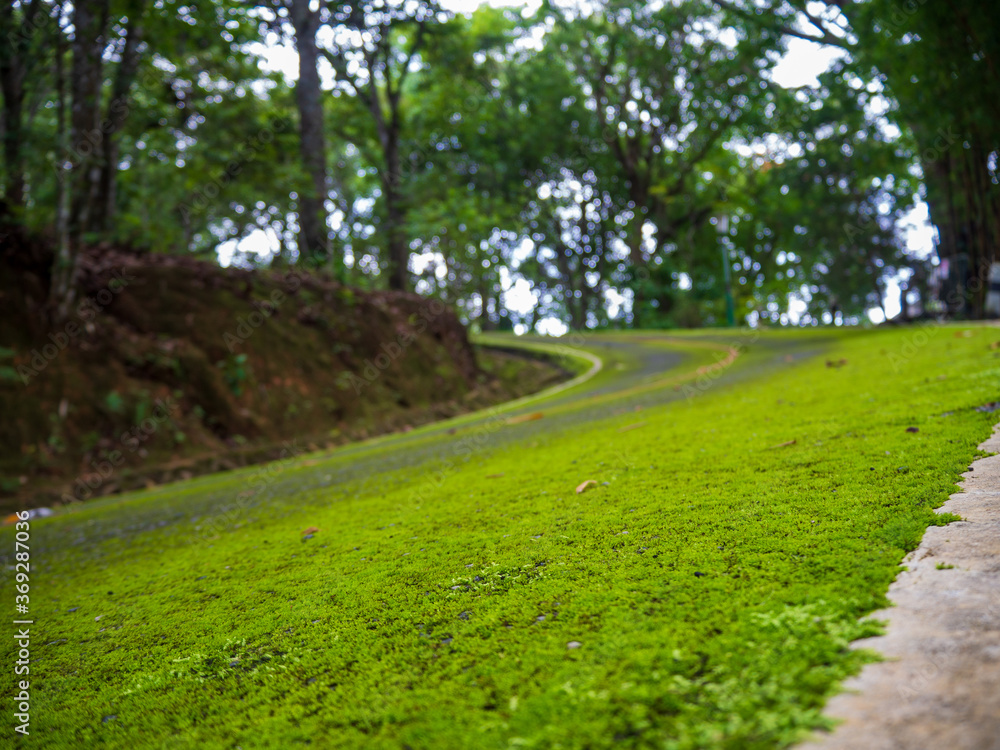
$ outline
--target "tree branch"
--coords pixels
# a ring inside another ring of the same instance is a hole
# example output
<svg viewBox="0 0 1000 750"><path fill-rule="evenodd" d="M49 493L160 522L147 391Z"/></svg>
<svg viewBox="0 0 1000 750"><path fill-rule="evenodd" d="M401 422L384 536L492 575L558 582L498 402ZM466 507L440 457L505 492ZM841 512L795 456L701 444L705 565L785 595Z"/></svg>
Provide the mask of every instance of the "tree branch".
<svg viewBox="0 0 1000 750"><path fill-rule="evenodd" d="M814 27L821 31L821 36L816 36L799 31L787 25L770 23L757 14L742 8L727 0L711 0L712 3L721 9L733 13L758 25L765 27L782 34L819 44L837 47L849 51L855 48L847 40L830 33L822 24L822 20L802 8L795 6L797 11L802 13Z"/></svg>
<svg viewBox="0 0 1000 750"><path fill-rule="evenodd" d="M406 78L410 71L411 64L416 56L420 51L423 45L426 25L424 21L420 21L417 26L416 37L404 64L397 82L394 106L398 101L401 92Z"/></svg>

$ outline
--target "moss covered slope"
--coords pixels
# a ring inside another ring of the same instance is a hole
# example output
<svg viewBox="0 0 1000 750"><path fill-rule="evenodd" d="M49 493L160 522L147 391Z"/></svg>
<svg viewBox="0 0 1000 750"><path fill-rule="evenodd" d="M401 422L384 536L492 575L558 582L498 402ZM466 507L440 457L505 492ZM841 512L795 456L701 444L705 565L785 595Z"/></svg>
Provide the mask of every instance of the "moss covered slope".
<svg viewBox="0 0 1000 750"><path fill-rule="evenodd" d="M845 646L870 629L857 619L880 605L901 558L940 517L934 513L998 417L979 406L997 400L1000 380L995 328L827 333L825 343L799 333L761 334L723 373L644 389L628 380L628 395L614 397L614 373L627 380L638 348L657 346L653 337L592 338L585 347L620 357L570 400L531 405L541 419L489 414L444 430L172 486L129 498L107 499L32 525L33 709L32 746L106 747L613 748L780 748L819 723L823 699L865 658ZM12 550L11 531L2 531L0 550ZM689 350L680 366L705 365Z"/></svg>

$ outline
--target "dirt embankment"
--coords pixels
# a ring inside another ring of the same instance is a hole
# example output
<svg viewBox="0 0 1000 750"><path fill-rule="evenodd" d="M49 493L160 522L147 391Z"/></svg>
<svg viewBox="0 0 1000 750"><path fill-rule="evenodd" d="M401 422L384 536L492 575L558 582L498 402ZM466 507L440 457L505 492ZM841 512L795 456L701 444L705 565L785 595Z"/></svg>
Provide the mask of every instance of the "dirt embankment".
<svg viewBox="0 0 1000 750"><path fill-rule="evenodd" d="M500 354L477 355L455 313L440 302L412 294L358 291L315 274L225 269L191 258L133 253L101 245L87 250L81 261L81 297L68 321L52 327L47 310L51 243L0 226L0 494L0 504L6 509L73 501L330 446L439 419L537 390L566 375L550 365L507 358Z"/></svg>

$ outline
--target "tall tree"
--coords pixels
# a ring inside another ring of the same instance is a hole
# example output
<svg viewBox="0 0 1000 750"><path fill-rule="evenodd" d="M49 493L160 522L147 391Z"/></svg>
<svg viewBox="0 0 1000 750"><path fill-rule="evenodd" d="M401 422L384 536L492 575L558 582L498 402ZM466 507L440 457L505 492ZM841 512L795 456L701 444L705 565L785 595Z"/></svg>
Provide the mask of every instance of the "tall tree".
<svg viewBox="0 0 1000 750"><path fill-rule="evenodd" d="M433 2L388 2L373 0L369 2L330 5L327 21L333 32L333 45L322 50L336 72L338 88L352 96L367 112L375 132L379 161L376 165L381 184L388 283L391 289L404 290L409 288L409 238L406 222L409 201L404 188L401 146L406 122L405 97L407 79L419 64L419 57L431 27L446 16Z"/></svg>
<svg viewBox="0 0 1000 750"><path fill-rule="evenodd" d="M632 211L625 231L630 263L641 275L652 258L667 252L697 252L688 241L718 210L713 198L696 188L702 165L749 119L761 120L771 94L769 86L761 85L760 69L767 68L766 47L743 32L739 18L717 14L710 4L695 2L657 5L613 0L586 14L565 10L550 43L561 49L593 116L590 126L581 129L584 163L605 152L613 156ZM638 318L648 284L635 286L634 312Z"/></svg>
<svg viewBox="0 0 1000 750"><path fill-rule="evenodd" d="M99 170L91 180L91 205L89 211L88 230L98 232L110 232L117 210L117 180L119 169L120 145L120 135L132 106L131 93L139 66L145 30L146 0L128 0L122 9L126 15L120 23L121 32L115 42L115 51L118 61L104 118L101 123L99 140L95 145L99 153Z"/></svg>
<svg viewBox="0 0 1000 750"><path fill-rule="evenodd" d="M71 105L69 121L69 153L64 156L70 170L68 181L69 189L67 227L54 261L50 297L55 319L59 321L67 318L76 298L77 259L95 200L94 184L99 184L100 166L97 149L100 132L102 65L110 0L97 0L92 3L76 3L72 11L73 35L71 44L72 66L70 74L70 89Z"/></svg>
<svg viewBox="0 0 1000 750"><path fill-rule="evenodd" d="M1000 259L1000 180L996 154L1000 151L1000 42L992 31L1000 21L1000 9L994 4L966 0L950 3L915 2L902 4L888 0L865 2L774 0L752 3L745 0L713 0L715 4L745 18L762 33L797 37L844 50L860 79L871 88L867 93L899 102L898 119L916 141L916 158L926 186L925 198L938 233L937 251L948 272L943 296L950 312L977 317L982 316L990 265Z"/></svg>
<svg viewBox="0 0 1000 750"><path fill-rule="evenodd" d="M18 212L23 208L25 195L24 158L25 154L24 107L27 84L39 86L41 82L34 79L32 74L37 72L45 47L44 40L52 35L52 8L39 0L31 0L16 6L10 2L0 3L0 27L6 39L0 46L0 90L3 96L2 125L5 168L5 186L4 197L9 209Z"/></svg>
<svg viewBox="0 0 1000 750"><path fill-rule="evenodd" d="M100 183L101 162L100 158L103 69L103 58L107 37L110 0L76 3L73 11L72 66L70 74L71 109L70 124L70 160L72 167L70 229L71 240L76 245L81 244L85 232L90 228L99 200L97 193Z"/></svg>
<svg viewBox="0 0 1000 750"><path fill-rule="evenodd" d="M312 264L322 263L330 257L330 245L325 204L329 192L322 92L318 67L319 55L316 39L320 18L319 11L310 9L311 0L290 0L290 15L295 33L295 44L299 59L295 96L299 118L300 150L303 169L307 179L298 189L299 254L300 259Z"/></svg>

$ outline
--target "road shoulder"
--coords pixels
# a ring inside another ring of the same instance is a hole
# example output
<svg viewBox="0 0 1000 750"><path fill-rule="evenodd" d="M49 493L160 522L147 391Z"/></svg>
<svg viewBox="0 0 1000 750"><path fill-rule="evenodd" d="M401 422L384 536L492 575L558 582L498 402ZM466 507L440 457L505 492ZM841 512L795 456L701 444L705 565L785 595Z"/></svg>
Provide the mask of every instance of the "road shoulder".
<svg viewBox="0 0 1000 750"><path fill-rule="evenodd" d="M815 736L799 750L932 750L1000 750L1000 579L1000 454L977 459L963 476L962 488L937 511L958 514L963 521L928 529L919 547L904 559L905 569L889 589L889 598L895 606L871 616L889 622L884 636L855 642L854 647L871 649L883 654L887 661L867 665L859 675L843 683L845 691L829 701L825 715L842 722L834 732ZM991 453L1000 453L1000 424L979 448Z"/></svg>

